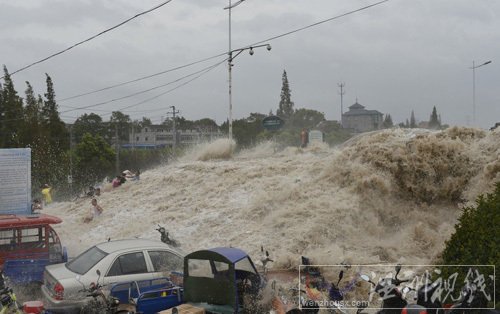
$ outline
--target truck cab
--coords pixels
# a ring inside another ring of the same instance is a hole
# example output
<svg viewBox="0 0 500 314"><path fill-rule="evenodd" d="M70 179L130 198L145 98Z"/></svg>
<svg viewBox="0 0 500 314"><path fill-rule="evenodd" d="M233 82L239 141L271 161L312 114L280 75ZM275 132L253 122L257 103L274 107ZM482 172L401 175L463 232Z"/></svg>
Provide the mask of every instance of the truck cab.
<svg viewBox="0 0 500 314"><path fill-rule="evenodd" d="M59 218L45 214L29 215L24 216L18 215L8 214L6 215L0 215L0 269L3 269L4 273L13 283L22 284L33 282L43 282L43 273L46 265L65 262L67 261L67 255L66 248L62 246L59 237L51 225L58 224L63 221Z"/></svg>

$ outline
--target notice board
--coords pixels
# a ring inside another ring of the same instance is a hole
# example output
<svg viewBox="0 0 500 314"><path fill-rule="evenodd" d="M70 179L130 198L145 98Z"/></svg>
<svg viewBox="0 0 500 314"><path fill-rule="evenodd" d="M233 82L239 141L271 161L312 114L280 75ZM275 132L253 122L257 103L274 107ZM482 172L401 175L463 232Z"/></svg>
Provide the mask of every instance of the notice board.
<svg viewBox="0 0 500 314"><path fill-rule="evenodd" d="M17 148L13 149L0 149L0 214L31 214L31 149L27 148Z"/></svg>

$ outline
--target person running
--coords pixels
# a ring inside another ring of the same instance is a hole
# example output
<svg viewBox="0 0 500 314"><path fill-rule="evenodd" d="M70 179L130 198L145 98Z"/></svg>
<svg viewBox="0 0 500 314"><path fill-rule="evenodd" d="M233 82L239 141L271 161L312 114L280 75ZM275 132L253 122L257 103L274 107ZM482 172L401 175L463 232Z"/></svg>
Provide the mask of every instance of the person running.
<svg viewBox="0 0 500 314"><path fill-rule="evenodd" d="M98 199L93 198L91 202L92 207L91 205L89 216L87 216L84 220L85 223L87 223L91 221L102 214L103 210L101 206L98 205L97 200Z"/></svg>
<svg viewBox="0 0 500 314"><path fill-rule="evenodd" d="M44 184L43 188L42 188L41 192L43 196L45 205L52 203L51 190L52 189L48 184Z"/></svg>

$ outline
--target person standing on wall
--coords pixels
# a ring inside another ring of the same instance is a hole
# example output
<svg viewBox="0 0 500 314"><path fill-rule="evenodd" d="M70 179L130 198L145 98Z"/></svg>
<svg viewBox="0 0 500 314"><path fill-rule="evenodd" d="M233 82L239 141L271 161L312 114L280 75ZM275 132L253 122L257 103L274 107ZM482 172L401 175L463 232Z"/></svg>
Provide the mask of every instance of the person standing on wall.
<svg viewBox="0 0 500 314"><path fill-rule="evenodd" d="M306 129L304 128L303 128L300 135L301 139L301 148L305 148L307 146L308 142L308 133Z"/></svg>

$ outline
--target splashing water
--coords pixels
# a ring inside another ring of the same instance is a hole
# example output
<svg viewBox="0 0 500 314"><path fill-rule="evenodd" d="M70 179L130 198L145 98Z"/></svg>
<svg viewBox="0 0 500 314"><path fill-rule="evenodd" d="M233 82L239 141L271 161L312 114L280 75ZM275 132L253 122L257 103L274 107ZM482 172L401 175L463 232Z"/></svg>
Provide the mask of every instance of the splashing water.
<svg viewBox="0 0 500 314"><path fill-rule="evenodd" d="M105 211L96 221L86 224L81 223L91 207L89 199L57 203L47 208L46 212L63 218L64 222L56 227L71 256L96 243L112 239L140 237L159 239L159 234L154 229L157 224L165 225L170 234L181 243L185 252L219 246L241 247L257 260L262 243L276 261L270 267L279 268L297 267L301 255L309 256L318 264L398 262L421 264L434 262L444 247L444 241L450 236L463 204L474 200L478 194L489 191L500 178L500 130L488 132L467 128L452 128L444 131L392 129L362 135L337 148L331 148L321 145L305 149L289 148L275 154L272 143L264 143L252 149L233 155L234 143L224 140L197 148L176 163L165 165L143 173L139 182L128 182L119 188L106 190L98 201Z"/></svg>

